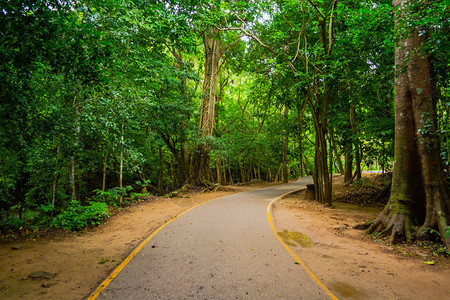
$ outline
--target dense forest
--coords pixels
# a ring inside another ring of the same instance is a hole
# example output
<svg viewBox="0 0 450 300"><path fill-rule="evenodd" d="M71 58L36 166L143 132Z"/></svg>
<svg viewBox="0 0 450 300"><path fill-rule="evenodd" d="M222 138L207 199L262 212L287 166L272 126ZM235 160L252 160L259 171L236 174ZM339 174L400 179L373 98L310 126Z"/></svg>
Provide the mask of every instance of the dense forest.
<svg viewBox="0 0 450 300"><path fill-rule="evenodd" d="M380 171L393 171L391 197L377 220L361 226L388 236L391 240L424 238L434 229L449 246L449 168L450 58L450 14L448 1L430 0L359 1L307 0L203 1L199 0L19 1L2 1L0 15L0 198L1 228L48 225L76 230L109 214L107 205L121 205L147 195L163 195L187 185L201 187L249 182L253 180L280 181L312 175L316 186L316 200L331 206L331 173L345 174L346 183L359 180L367 161Z"/></svg>

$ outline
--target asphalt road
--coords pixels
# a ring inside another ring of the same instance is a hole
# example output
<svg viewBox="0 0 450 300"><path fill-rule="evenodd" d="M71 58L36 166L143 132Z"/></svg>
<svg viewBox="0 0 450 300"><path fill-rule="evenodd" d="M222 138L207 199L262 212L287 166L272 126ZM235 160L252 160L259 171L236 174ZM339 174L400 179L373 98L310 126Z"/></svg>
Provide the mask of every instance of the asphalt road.
<svg viewBox="0 0 450 300"><path fill-rule="evenodd" d="M311 180L307 178L299 182L231 195L204 204L182 215L166 226L149 240L135 255L100 293L96 299L329 299L325 289L317 284L303 267L297 263L276 237L271 227L267 214L268 205L274 199L289 192L303 188Z"/></svg>

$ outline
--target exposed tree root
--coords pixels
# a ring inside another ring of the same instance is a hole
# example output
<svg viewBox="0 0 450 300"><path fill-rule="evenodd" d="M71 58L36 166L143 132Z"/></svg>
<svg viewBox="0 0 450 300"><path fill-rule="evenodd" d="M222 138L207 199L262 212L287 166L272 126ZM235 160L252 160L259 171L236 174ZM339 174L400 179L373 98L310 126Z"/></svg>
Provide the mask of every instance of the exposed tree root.
<svg viewBox="0 0 450 300"><path fill-rule="evenodd" d="M403 240L405 240L410 243L414 237L415 229L411 219L407 215L400 213L389 212L389 210L385 208L380 214L377 219L372 221L360 224L354 226L355 229L366 229L369 234L376 232L378 232L380 237L385 237L389 236L388 243L394 243Z"/></svg>
<svg viewBox="0 0 450 300"><path fill-rule="evenodd" d="M352 183L353 183L353 182L356 177L357 173L355 172L351 179L347 182L344 182L344 186L346 187Z"/></svg>
<svg viewBox="0 0 450 300"><path fill-rule="evenodd" d="M372 225L374 221L372 221L374 220L363 223L355 225L353 228L356 229L362 230L367 229Z"/></svg>
<svg viewBox="0 0 450 300"><path fill-rule="evenodd" d="M390 211L387 206L375 220L355 225L353 229L366 229L369 235L377 231L379 237L389 237L388 242L393 243L400 241L412 242L413 239L430 240L430 226L425 225L416 230L411 218L407 215L402 213L397 213ZM445 231L448 223L445 215L439 203L436 207L436 224L432 227L438 230L444 245L448 249L450 249L450 237L445 238Z"/></svg>
<svg viewBox="0 0 450 300"><path fill-rule="evenodd" d="M444 245L448 249L450 249L450 237L445 238L445 233L447 226L450 226L444 209L443 209L439 200L434 203L434 212L435 216L432 224L425 224L417 230L417 238L425 240L430 239L430 228L434 228L437 229Z"/></svg>

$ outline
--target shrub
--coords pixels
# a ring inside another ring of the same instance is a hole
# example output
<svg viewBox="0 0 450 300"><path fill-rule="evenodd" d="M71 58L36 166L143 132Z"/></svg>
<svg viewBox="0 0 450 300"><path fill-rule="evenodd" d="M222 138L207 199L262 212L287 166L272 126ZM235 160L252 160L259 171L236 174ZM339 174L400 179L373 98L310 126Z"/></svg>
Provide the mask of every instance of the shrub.
<svg viewBox="0 0 450 300"><path fill-rule="evenodd" d="M119 204L117 202L121 195L122 196L126 196L127 194L132 188L131 186L126 186L121 188L117 187L112 188L105 191L98 189L93 190L96 194L93 198L97 201L103 201L111 205L115 205Z"/></svg>
<svg viewBox="0 0 450 300"><path fill-rule="evenodd" d="M17 229L21 228L24 224L24 222L18 218L16 217L8 216L5 218L1 218L0 221L0 230L13 229Z"/></svg>
<svg viewBox="0 0 450 300"><path fill-rule="evenodd" d="M77 201L72 201L70 205L53 219L52 224L54 227L74 231L80 231L88 225L98 225L105 218L110 216L108 209L107 204L99 202L89 202L89 206L83 206Z"/></svg>

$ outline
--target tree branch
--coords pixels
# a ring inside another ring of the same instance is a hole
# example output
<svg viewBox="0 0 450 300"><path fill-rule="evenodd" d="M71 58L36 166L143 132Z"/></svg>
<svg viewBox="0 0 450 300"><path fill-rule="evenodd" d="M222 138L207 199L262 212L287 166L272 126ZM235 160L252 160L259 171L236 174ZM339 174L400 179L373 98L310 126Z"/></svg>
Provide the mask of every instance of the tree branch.
<svg viewBox="0 0 450 300"><path fill-rule="evenodd" d="M333 39L334 31L334 23L333 25L334 19L334 14L337 4L337 0L334 0L332 6L332 7L329 24L329 41L328 54L332 54L331 53L334 43Z"/></svg>
<svg viewBox="0 0 450 300"><path fill-rule="evenodd" d="M325 19L325 16L323 14L316 5L315 3L310 0L307 1L315 8L315 9L321 16L321 17Z"/></svg>

